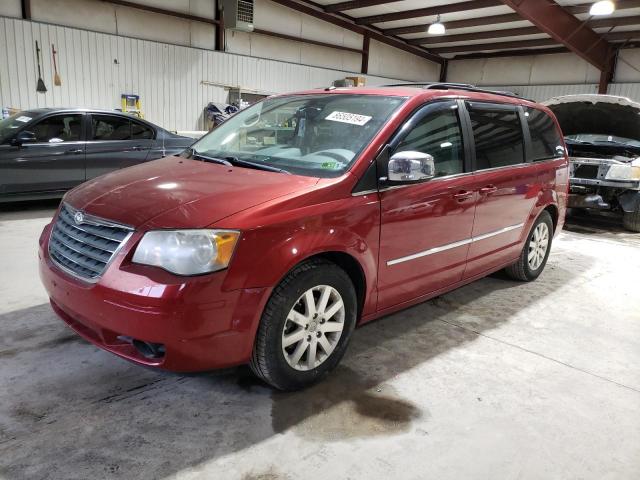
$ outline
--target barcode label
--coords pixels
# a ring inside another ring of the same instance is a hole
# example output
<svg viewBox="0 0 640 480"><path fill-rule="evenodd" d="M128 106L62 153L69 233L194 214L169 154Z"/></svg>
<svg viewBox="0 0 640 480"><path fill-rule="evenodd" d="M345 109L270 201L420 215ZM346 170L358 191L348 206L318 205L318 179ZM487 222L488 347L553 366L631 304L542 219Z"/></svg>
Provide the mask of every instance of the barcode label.
<svg viewBox="0 0 640 480"><path fill-rule="evenodd" d="M355 125L364 126L373 117L363 115L345 112L334 111L324 119L327 120L345 123Z"/></svg>

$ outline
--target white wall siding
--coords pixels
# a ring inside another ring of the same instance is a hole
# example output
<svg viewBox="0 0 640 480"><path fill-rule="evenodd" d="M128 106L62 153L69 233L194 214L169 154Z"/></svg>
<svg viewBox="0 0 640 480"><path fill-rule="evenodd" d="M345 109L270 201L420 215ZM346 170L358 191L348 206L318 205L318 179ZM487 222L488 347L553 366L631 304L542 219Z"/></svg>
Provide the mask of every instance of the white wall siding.
<svg viewBox="0 0 640 480"><path fill-rule="evenodd" d="M454 60L449 62L447 81L487 85L508 84L514 85L557 84L590 84L599 82L600 74L598 70L576 55L571 53L519 56L478 59ZM640 81L640 77L635 81Z"/></svg>
<svg viewBox="0 0 640 480"><path fill-rule="evenodd" d="M613 84L610 84L608 93L612 95L627 97L637 102L640 102L640 83L617 83Z"/></svg>
<svg viewBox="0 0 640 480"><path fill-rule="evenodd" d="M193 21L99 0L30 0L33 21L165 43L213 50L215 46L216 26L202 22ZM225 33L225 52L359 73L361 66L361 57L359 53L252 33L234 31L227 29ZM268 0L255 0L254 28L355 49L363 49L362 35ZM386 45L372 42L370 53L370 72L375 75L398 77L408 80L437 80L439 72L439 64ZM130 3L156 7L211 19L215 18L215 0L136 0ZM0 15L21 18L20 0L0 0Z"/></svg>
<svg viewBox="0 0 640 480"><path fill-rule="evenodd" d="M598 92L598 84L568 84L566 85L534 85L502 86L486 86L486 88L494 90L503 90L515 93L522 97L540 102L555 96L589 93L593 94Z"/></svg>
<svg viewBox="0 0 640 480"><path fill-rule="evenodd" d="M334 80L352 74L346 71L327 69L167 44L8 18L0 18L0 66L0 105L23 109L52 106L80 106L112 109L120 107L120 94L125 93L140 94L145 118L166 128L174 130L195 130L203 128L202 111L209 101L223 102L227 100L227 93L222 85L235 86L272 93L280 93L330 85ZM48 89L44 95L36 92L37 71L35 53L35 40L39 41L42 51L43 78ZM53 86L52 42L58 51L58 66L62 81L62 87ZM397 79L372 76L367 76L368 85L397 82Z"/></svg>

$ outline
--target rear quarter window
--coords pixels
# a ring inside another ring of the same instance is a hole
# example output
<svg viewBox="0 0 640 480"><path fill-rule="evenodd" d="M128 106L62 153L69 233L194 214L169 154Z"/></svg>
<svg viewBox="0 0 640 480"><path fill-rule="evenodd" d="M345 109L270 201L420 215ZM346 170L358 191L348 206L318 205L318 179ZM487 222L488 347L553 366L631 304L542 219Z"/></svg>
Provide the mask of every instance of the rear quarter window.
<svg viewBox="0 0 640 480"><path fill-rule="evenodd" d="M531 138L531 161L540 161L555 158L564 155L564 148L561 135L555 123L549 115L542 111L534 108L525 108L525 116L527 120Z"/></svg>

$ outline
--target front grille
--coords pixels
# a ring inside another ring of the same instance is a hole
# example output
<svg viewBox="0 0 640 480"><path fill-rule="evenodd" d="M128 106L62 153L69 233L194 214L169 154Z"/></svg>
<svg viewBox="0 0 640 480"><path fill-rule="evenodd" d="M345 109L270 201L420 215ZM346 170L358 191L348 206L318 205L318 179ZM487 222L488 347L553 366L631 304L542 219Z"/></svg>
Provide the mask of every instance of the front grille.
<svg viewBox="0 0 640 480"><path fill-rule="evenodd" d="M579 164L575 166L574 173L574 178L592 179L596 179L598 174L598 165L584 164Z"/></svg>
<svg viewBox="0 0 640 480"><path fill-rule="evenodd" d="M87 214L83 214L83 220L79 223L75 221L74 217L78 211L63 203L49 240L49 252L51 259L63 269L74 275L90 281L96 281L103 273L109 262L123 243L133 231L130 227L113 223Z"/></svg>

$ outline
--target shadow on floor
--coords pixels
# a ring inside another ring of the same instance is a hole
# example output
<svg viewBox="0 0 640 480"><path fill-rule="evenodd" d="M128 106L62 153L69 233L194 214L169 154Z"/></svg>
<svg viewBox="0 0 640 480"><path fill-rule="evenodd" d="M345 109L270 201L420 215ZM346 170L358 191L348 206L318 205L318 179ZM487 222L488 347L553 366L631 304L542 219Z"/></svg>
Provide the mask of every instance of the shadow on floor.
<svg viewBox="0 0 640 480"><path fill-rule="evenodd" d="M162 478L262 442L279 433L291 431L311 441L323 442L347 438L389 435L409 430L415 418L429 418L429 412L402 397L391 384L393 378L422 364L439 355L475 340L478 335L499 327L540 299L557 291L589 267L589 258L582 258L568 270L552 261L538 281L530 284L516 283L496 274L422 304L371 323L357 330L342 364L320 384L298 393L276 393L252 378L245 367L213 374L179 375L146 369L130 364L81 341L71 340L68 329L57 320L47 304L0 316L0 380L0 475L3 479L44 478L84 479L89 478ZM458 315L473 314L464 326L454 324Z"/></svg>

